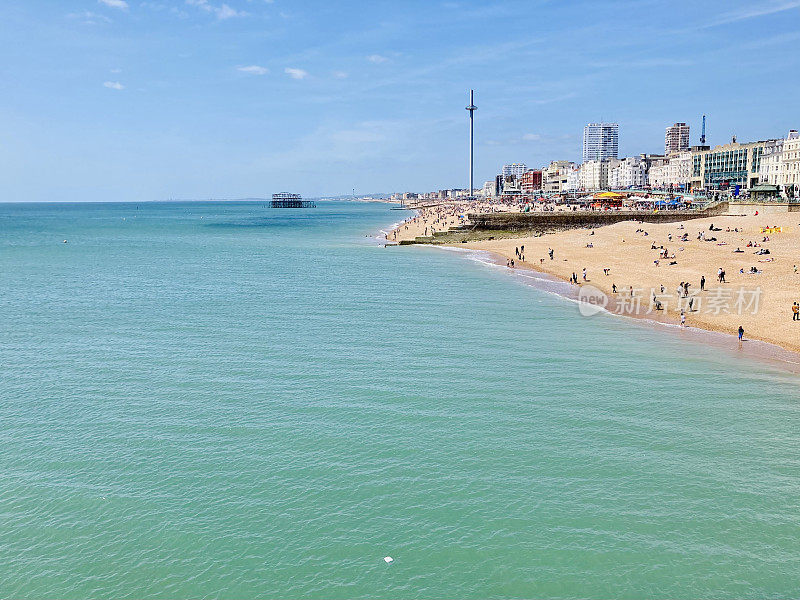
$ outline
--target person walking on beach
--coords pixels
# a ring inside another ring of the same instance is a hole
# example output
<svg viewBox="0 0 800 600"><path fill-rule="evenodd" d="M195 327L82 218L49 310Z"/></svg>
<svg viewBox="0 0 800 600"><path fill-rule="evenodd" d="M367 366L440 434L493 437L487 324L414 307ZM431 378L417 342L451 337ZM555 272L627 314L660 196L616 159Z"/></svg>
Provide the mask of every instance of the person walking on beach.
<svg viewBox="0 0 800 600"><path fill-rule="evenodd" d="M554 258L554 252L552 248L549 248L548 251L549 256L550 260L553 260Z"/></svg>
<svg viewBox="0 0 800 600"><path fill-rule="evenodd" d="M741 342L743 339L744 330L742 326L740 325L738 329L738 340Z"/></svg>
<svg viewBox="0 0 800 600"><path fill-rule="evenodd" d="M583 268L582 273L582 278L585 283L587 280L587 275L586 268Z"/></svg>
<svg viewBox="0 0 800 600"><path fill-rule="evenodd" d="M680 322L682 327L685 327L686 325L686 316L685 311L683 308L681 311L680 318Z"/></svg>
<svg viewBox="0 0 800 600"><path fill-rule="evenodd" d="M795 301L792 306L793 318L792 320L795 321L800 320L800 305Z"/></svg>
<svg viewBox="0 0 800 600"><path fill-rule="evenodd" d="M705 277L703 276L701 276L700 285L700 290L703 291L704 291L705 281Z"/></svg>

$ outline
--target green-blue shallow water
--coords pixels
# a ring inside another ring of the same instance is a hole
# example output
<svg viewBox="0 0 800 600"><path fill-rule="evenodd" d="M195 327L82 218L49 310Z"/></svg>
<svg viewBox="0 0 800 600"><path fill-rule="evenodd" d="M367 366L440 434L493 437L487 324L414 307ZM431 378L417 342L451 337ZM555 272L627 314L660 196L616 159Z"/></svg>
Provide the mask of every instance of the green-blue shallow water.
<svg viewBox="0 0 800 600"><path fill-rule="evenodd" d="M429 248L383 248L367 236L406 215L379 204L320 203L316 210L276 211L257 203L178 203L172 204L0 205L0 597L63 598L330 598L395 597L779 598L800 596L800 399L796 376L663 332L610 317L581 318L573 305L459 253Z"/></svg>

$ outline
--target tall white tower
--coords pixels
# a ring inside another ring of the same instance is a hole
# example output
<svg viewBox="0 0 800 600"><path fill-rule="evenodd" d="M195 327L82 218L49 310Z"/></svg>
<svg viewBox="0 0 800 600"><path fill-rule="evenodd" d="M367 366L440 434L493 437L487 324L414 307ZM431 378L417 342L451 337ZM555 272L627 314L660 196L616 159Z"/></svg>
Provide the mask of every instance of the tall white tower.
<svg viewBox="0 0 800 600"><path fill-rule="evenodd" d="M474 131L473 127L474 119L474 111L478 109L474 104L474 94L473 90L470 90L469 100L469 104L466 108L469 112L470 135L469 144L469 198L472 199L474 194L474 182L473 184L474 170L473 158L474 156Z"/></svg>
<svg viewBox="0 0 800 600"><path fill-rule="evenodd" d="M619 127L617 123L590 123L585 126L583 136L583 162L594 160L604 160L610 158L617 158L618 152L618 137Z"/></svg>

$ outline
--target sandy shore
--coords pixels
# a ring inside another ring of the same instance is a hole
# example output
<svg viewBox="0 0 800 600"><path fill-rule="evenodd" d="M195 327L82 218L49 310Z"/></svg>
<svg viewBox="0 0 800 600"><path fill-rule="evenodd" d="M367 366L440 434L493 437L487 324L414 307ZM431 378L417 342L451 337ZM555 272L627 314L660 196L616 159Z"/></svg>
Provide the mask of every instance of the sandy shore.
<svg viewBox="0 0 800 600"><path fill-rule="evenodd" d="M761 340L800 353L800 320L793 321L792 304L800 298L800 213L784 213L759 216L726 216L666 224L649 224L629 221L594 229L580 229L533 237L470 242L457 247L489 251L514 261L516 268L529 268L567 280L576 273L579 287L578 294L602 297L595 288L608 297L608 311L678 324L684 311L686 325L734 335L740 326L744 327L745 339ZM417 219L408 229L396 231L398 239L412 237L419 227L430 226L436 218L429 214ZM689 282L688 294L678 292L679 284ZM725 283L720 283L717 277L719 268L725 270ZM780 227L782 231L761 232L764 227ZM699 290L702 276L705 280L705 290ZM712 222L720 231L709 231ZM755 254L763 249L769 250L769 254ZM701 231L706 239L697 239ZM758 273L749 272L754 266Z"/></svg>

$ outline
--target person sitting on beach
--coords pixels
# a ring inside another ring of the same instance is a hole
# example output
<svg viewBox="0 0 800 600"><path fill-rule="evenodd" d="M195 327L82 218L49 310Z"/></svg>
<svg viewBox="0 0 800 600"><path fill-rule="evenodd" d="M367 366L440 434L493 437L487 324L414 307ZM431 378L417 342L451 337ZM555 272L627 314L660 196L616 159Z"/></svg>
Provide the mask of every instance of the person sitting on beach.
<svg viewBox="0 0 800 600"><path fill-rule="evenodd" d="M734 250L734 253L744 253L743 249L742 251L738 246L736 250Z"/></svg>

